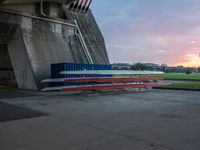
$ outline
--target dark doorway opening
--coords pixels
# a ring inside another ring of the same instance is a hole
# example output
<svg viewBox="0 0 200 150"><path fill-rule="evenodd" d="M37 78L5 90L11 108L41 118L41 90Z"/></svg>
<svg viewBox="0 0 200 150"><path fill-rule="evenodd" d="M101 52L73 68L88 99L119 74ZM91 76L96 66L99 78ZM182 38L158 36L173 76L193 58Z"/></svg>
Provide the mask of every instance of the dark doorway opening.
<svg viewBox="0 0 200 150"><path fill-rule="evenodd" d="M11 62L7 46L5 45L0 45L0 86L8 86L17 87L17 84L13 68Z"/></svg>

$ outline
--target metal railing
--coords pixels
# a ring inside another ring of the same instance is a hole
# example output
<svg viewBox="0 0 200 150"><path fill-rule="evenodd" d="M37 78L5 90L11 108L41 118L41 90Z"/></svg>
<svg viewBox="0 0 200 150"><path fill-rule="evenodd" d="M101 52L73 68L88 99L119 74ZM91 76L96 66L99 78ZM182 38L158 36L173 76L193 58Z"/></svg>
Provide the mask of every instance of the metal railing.
<svg viewBox="0 0 200 150"><path fill-rule="evenodd" d="M90 54L87 46L85 42L84 38L80 29L76 20L74 20L74 22L77 28L78 33L74 35L77 35L79 39L84 50L84 52L89 62L89 63L94 64L93 60Z"/></svg>

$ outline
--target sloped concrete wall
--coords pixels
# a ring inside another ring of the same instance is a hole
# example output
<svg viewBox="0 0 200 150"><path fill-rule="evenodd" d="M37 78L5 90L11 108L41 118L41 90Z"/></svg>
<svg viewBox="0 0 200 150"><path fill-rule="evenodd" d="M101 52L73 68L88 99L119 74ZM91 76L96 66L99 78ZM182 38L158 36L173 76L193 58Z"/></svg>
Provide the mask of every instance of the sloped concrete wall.
<svg viewBox="0 0 200 150"><path fill-rule="evenodd" d="M65 8L65 13L68 19L71 20L76 20L83 34L84 38L89 50L89 52L93 59L94 58L95 58L94 61L95 64L109 64L109 60L106 48L104 39L102 34L91 11L90 10L86 13L82 13L71 11L67 8Z"/></svg>
<svg viewBox="0 0 200 150"><path fill-rule="evenodd" d="M21 30L19 28L15 34L13 38L8 44L8 48L10 57L15 74L18 86L20 89L24 89L37 90L38 88L36 84L37 79L35 77L34 73L32 69L32 65L30 63L30 59L28 55L27 54L27 50L24 44L24 43Z"/></svg>

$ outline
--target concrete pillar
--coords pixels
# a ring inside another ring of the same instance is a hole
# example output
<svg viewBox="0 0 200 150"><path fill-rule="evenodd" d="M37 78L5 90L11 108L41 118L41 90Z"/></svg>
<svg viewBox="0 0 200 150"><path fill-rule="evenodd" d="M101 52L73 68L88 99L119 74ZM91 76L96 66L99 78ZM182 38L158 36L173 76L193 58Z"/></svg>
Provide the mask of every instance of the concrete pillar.
<svg viewBox="0 0 200 150"><path fill-rule="evenodd" d="M9 53L14 70L18 86L21 89L37 90L38 89L36 83L36 81L32 67L30 63L30 58L28 57L26 48L24 44L23 38L20 30L18 30L12 40L8 43L8 47Z"/></svg>

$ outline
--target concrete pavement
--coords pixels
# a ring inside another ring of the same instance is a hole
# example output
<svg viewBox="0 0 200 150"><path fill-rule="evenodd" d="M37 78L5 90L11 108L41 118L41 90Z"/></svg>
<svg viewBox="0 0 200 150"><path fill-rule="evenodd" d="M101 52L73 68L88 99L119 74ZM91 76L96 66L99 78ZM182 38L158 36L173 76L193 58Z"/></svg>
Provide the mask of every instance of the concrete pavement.
<svg viewBox="0 0 200 150"><path fill-rule="evenodd" d="M63 93L37 93L20 91L4 94L0 92L0 101L17 105L50 114L47 116L0 123L0 150L200 150L200 93L196 92L161 90L154 90L152 91L137 93L106 93L102 94L86 95Z"/></svg>

